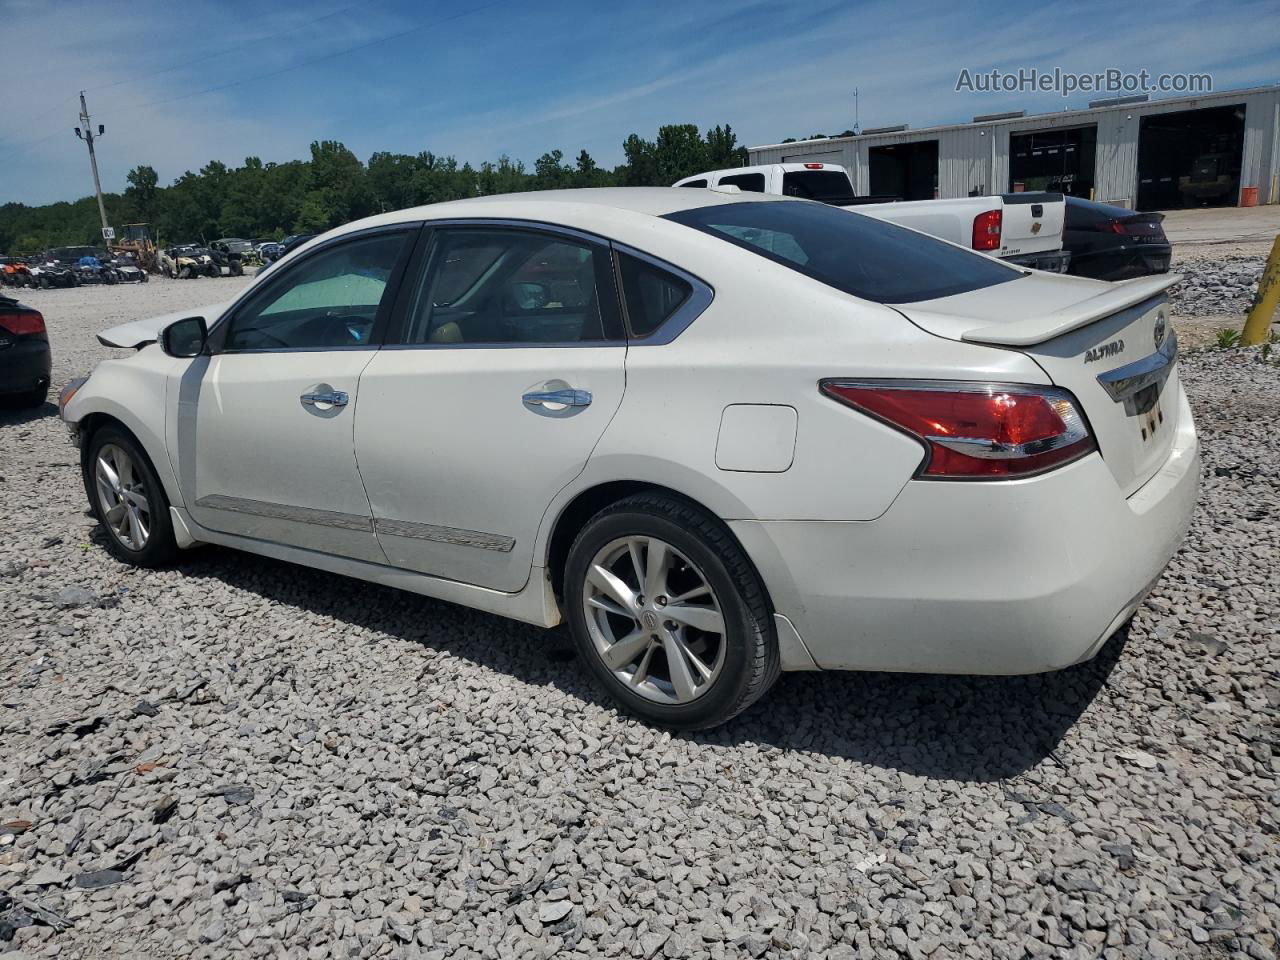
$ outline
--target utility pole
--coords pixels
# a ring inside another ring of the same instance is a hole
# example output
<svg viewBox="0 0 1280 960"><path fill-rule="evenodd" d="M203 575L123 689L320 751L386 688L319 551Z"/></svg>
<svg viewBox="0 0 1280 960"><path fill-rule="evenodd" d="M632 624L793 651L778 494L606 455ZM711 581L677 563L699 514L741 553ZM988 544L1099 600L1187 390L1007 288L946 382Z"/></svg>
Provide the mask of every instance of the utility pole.
<svg viewBox="0 0 1280 960"><path fill-rule="evenodd" d="M94 146L95 135L92 128L84 93L82 90L80 96L81 109L80 118L83 128L79 127L74 128L76 136L86 142L88 149L92 170L104 241L112 239L111 232L108 222L102 194ZM103 125L99 123L96 136L104 135L105 130Z"/></svg>

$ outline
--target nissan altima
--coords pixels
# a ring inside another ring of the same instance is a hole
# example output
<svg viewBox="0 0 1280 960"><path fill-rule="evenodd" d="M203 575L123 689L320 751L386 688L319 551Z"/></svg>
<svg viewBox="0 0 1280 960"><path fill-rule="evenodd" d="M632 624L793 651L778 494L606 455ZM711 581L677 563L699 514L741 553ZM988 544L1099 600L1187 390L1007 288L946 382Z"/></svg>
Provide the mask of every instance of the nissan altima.
<svg viewBox="0 0 1280 960"><path fill-rule="evenodd" d="M1183 538L1198 492L1198 437L1177 373L1164 276L1113 284L1022 269L894 225L811 201L680 189L600 189L481 198L411 209L352 223L305 243L228 304L121 325L100 335L106 345L136 349L64 389L59 408L80 447L86 492L113 554L126 563L155 566L200 543L218 544L413 591L550 628L566 620L582 659L622 706L658 724L689 729L722 723L760 698L784 670L871 670L1011 674L1056 670L1092 657L1135 610Z"/></svg>

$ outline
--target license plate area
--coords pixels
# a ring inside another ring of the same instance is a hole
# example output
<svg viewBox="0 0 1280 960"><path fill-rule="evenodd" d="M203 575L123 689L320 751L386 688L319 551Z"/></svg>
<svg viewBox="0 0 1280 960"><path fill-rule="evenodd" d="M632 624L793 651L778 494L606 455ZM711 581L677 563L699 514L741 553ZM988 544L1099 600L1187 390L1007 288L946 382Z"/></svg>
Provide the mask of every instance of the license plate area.
<svg viewBox="0 0 1280 960"><path fill-rule="evenodd" d="M1162 428L1164 423L1164 417L1160 407L1160 393L1164 382L1155 382L1134 393L1125 404L1132 409L1126 411L1137 418L1141 438L1144 443L1151 441Z"/></svg>

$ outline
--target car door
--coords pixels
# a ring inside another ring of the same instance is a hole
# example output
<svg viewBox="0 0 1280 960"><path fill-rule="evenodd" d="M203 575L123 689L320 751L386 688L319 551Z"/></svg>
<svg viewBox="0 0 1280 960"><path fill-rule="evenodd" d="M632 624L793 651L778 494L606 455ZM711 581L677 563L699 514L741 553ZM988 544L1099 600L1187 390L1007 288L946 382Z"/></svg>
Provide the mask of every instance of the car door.
<svg viewBox="0 0 1280 960"><path fill-rule="evenodd" d="M531 571L534 538L546 509L556 494L580 472L622 399L626 351L609 246L578 235L530 226L471 224L434 227L418 279L402 291L402 325L361 375L355 446L381 545L392 565L511 593L523 587Z"/></svg>
<svg viewBox="0 0 1280 960"><path fill-rule="evenodd" d="M218 323L210 335L210 355L195 360L180 382L176 424L180 479L186 504L196 522L212 530L381 563L386 561L373 534L371 514L355 459L353 431L360 373L374 354L391 312L398 283L419 228L415 225L339 238L308 253L252 293Z"/></svg>

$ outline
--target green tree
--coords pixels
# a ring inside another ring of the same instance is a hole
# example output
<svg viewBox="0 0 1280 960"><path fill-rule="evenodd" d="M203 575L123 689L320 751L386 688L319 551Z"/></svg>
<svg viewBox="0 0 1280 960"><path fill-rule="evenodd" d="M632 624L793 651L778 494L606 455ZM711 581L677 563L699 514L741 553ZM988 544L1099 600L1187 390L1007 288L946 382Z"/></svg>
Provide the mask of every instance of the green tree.
<svg viewBox="0 0 1280 960"><path fill-rule="evenodd" d="M139 165L131 170L126 177L129 186L124 195L129 205L129 219L145 222L153 221L157 210L158 176L155 170L147 165Z"/></svg>

